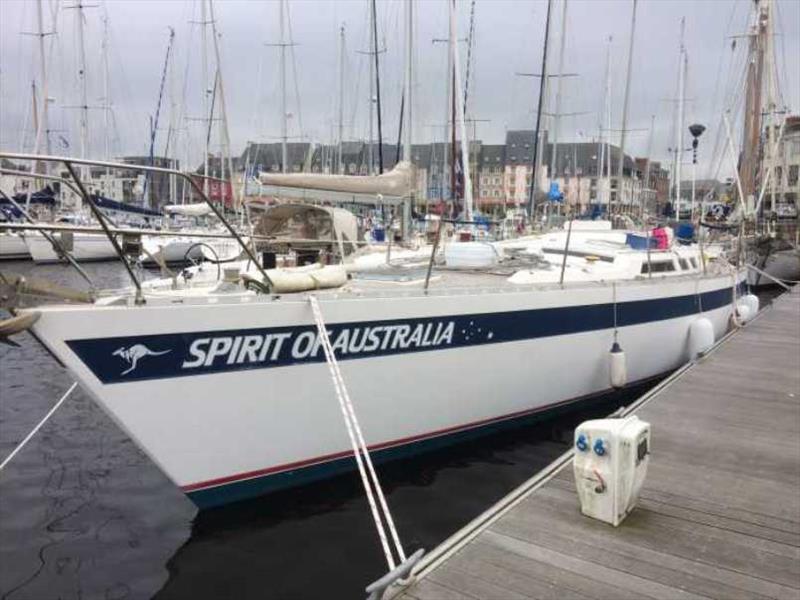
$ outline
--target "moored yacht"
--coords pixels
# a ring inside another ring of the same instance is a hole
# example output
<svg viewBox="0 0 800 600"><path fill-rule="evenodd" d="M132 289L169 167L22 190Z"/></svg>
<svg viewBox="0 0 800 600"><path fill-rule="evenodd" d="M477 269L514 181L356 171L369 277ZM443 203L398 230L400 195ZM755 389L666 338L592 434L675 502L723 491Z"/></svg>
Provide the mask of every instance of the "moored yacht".
<svg viewBox="0 0 800 600"><path fill-rule="evenodd" d="M627 354L625 381L635 383L664 374L690 359L700 320L712 340L723 335L736 311L744 275L720 259L704 264L696 245L643 250L616 241L584 239L567 247L565 233L538 247L496 248L497 260L484 268L452 268L438 259L426 284L425 263L360 272L357 265L327 267L326 277L311 278L304 292L275 289L287 269L240 271L240 276L200 286L167 286L107 294L90 305L56 305L30 309L39 315L31 330L76 377L96 401L198 506L212 506L325 477L354 467L308 298L317 298L365 435L378 460L406 455L513 424L611 390L609 351L616 342ZM348 271L345 277L329 276L336 269Z"/></svg>

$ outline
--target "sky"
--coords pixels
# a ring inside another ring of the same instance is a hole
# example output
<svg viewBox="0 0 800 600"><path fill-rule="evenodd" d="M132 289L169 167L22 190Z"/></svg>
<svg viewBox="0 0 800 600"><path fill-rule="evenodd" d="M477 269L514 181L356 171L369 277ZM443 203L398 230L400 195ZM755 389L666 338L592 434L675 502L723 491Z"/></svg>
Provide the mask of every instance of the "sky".
<svg viewBox="0 0 800 600"><path fill-rule="evenodd" d="M206 29L208 76L202 76L203 51L200 0L94 0L83 10L88 105L89 155L100 158L149 153L151 120L156 114L170 28L176 32L156 130L155 153L163 153L171 120L178 133L171 139L172 151L196 164L202 160L206 132L204 90L214 89L215 56L210 25ZM639 0L636 18L626 152L666 159L675 143L674 125L678 82L678 55L681 17L685 17L685 45L688 56L686 123L700 122L709 128L701 141L700 170L712 176L721 155L721 111L739 102L744 40L730 37L746 33L752 0ZM285 33L287 74L287 107L290 141L330 142L337 139L339 83L340 28L344 26L344 139L365 139L369 132L369 0L286 0ZM502 143L507 129L533 129L539 81L516 73L540 72L547 6L544 0L475 0L474 5L474 41L471 54L467 113L476 120L469 132L486 143ZM216 0L213 4L232 153L239 155L248 141L279 141L280 128L280 4L277 0ZM597 138L604 93L607 48L610 55L611 129L620 130L633 0L568 0L563 72L578 75L563 79L562 101L560 135L562 141L590 141ZM1 0L0 5L0 149L34 149L31 81L40 87L38 37L22 34L37 30L35 0ZM80 104L77 11L73 3L43 0L45 31L57 33L46 37L51 137L54 152L80 154L79 111L72 107ZM446 114L447 45L432 40L449 36L446 0L415 1L413 135L415 143L441 139ZM389 143L397 139L404 56L403 0L377 0L384 138ZM777 0L775 43L782 103L796 114L800 109L800 1ZM553 2L548 72L558 71L563 0ZM458 1L459 39L469 36L472 1ZM220 121L213 122L210 150L221 151ZM460 42L462 72L466 70L468 44Z"/></svg>

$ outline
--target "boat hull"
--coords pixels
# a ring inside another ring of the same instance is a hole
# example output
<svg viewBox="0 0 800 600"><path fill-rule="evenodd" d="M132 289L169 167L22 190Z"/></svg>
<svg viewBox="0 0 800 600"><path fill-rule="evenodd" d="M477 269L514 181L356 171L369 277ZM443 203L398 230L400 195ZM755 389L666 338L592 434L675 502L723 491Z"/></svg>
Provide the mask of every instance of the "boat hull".
<svg viewBox="0 0 800 600"><path fill-rule="evenodd" d="M97 234L71 233L72 241L65 237L59 238L75 260L79 262L105 261L119 259L112 244L105 235ZM50 242L41 233L30 233L25 236L25 241L30 255L36 264L41 264L57 263L61 260ZM57 239L64 234L53 233Z"/></svg>
<svg viewBox="0 0 800 600"><path fill-rule="evenodd" d="M753 286L764 286L777 285L773 278L788 282L795 282L800 281L800 250L794 249L777 250L764 256L758 256L755 262L755 266L769 275L770 277L765 276L755 271L751 270L748 274L748 283Z"/></svg>
<svg viewBox="0 0 800 600"><path fill-rule="evenodd" d="M543 413L609 391L609 350L614 340L615 306L619 341L627 356L630 381L643 380L670 371L688 360L688 326L701 314L711 320L717 339L727 330L732 304L732 277L697 279L682 278L667 282L643 281L617 286L615 305L612 286L419 297L355 298L321 297L320 304L368 445L383 458L412 453ZM33 331L75 375L96 401L194 502L204 508L321 478L353 468L352 454L307 301L295 298L277 301L131 307L44 307Z"/></svg>
<svg viewBox="0 0 800 600"><path fill-rule="evenodd" d="M25 241L24 237L16 233L10 232L0 232L0 261L5 260L21 260L30 259L31 256Z"/></svg>

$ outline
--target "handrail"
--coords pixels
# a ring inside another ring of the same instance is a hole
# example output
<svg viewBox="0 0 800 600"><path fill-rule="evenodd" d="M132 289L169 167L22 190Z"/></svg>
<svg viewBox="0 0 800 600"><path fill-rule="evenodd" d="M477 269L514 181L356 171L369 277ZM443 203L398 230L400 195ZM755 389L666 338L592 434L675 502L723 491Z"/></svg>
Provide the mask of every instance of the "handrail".
<svg viewBox="0 0 800 600"><path fill-rule="evenodd" d="M209 199L194 179L188 174L174 169L141 165L67 157L21 153L0 152L0 158L12 160L51 162L63 163L67 168L76 185L80 188L82 195L89 205L124 264L137 290L137 302L141 301L141 286L104 221L96 206L89 196L73 166L80 165L139 171L149 173L159 173L178 176L186 180L195 192L202 198L239 244L259 271L267 285L272 286L271 280L250 248L242 239L216 206Z"/></svg>
<svg viewBox="0 0 800 600"><path fill-rule="evenodd" d="M72 256L61 243L46 231L37 227L36 229L65 257L81 276L89 285L92 296L95 290L95 286L93 282L86 272L81 268ZM5 197L32 225L36 224L28 212L11 197L0 189L0 196Z"/></svg>
<svg viewBox="0 0 800 600"><path fill-rule="evenodd" d="M3 168L0 168L0 174L14 176L20 178L49 180L56 181L65 185L78 195L80 195L80 191L68 180L59 176L43 174L32 173L25 171L21 171Z"/></svg>
<svg viewBox="0 0 800 600"><path fill-rule="evenodd" d="M126 259L116 238L109 230L108 224L105 219L102 213L91 198L72 163L67 160L63 161L64 166L65 165L80 191L83 198L88 204L98 222L101 226L128 273L136 288L135 299L135 304L143 304L144 300L141 285L141 283L134 273L130 264Z"/></svg>

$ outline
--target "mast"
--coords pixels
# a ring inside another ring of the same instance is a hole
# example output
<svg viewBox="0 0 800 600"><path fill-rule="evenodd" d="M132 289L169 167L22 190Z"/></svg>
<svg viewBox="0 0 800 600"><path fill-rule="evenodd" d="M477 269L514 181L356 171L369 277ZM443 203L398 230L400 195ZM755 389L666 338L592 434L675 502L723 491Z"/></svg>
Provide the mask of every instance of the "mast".
<svg viewBox="0 0 800 600"><path fill-rule="evenodd" d="M369 122L368 161L368 175L374 175L374 154L373 150L374 140L374 88L375 84L374 77L375 64L372 60L372 56L377 52L377 44L373 35L370 35L369 62L369 100L368 104L369 110ZM368 0L369 19L370 31L374 29L372 6L372 0Z"/></svg>
<svg viewBox="0 0 800 600"><path fill-rule="evenodd" d="M611 80L610 61L612 37L610 35L607 42L605 74L605 83L600 120L600 133L599 137L600 147L598 167L598 204L602 206L605 196L604 192L605 190L603 183L604 175L609 174L606 168L606 159L607 149L606 136L608 135L610 127L610 94Z"/></svg>
<svg viewBox="0 0 800 600"><path fill-rule="evenodd" d="M201 50L202 76L204 99L204 116L208 119L206 130L210 131L211 125L210 102L208 84L208 67L207 44L207 34L206 29L207 25L206 4L206 0L200 0L201 4ZM207 133L205 136L203 177L203 191L204 195L208 196L209 153L210 137ZM216 86L216 77L215 79L215 88Z"/></svg>
<svg viewBox="0 0 800 600"><path fill-rule="evenodd" d="M284 4L285 0L279 0L280 40L280 69L281 91L281 150L282 154L281 167L283 173L287 172L288 151L287 150L288 129L287 124L287 102L286 79L286 52L285 29Z"/></svg>
<svg viewBox="0 0 800 600"><path fill-rule="evenodd" d="M618 168L618 191L617 201L618 210L622 210L623 204L623 183L626 135L627 131L627 116L629 103L632 66L634 47L636 18L637 0L633 0L629 46L627 61L627 66L623 108L620 148L620 154ZM631 205L632 201L633 189L631 189Z"/></svg>
<svg viewBox="0 0 800 600"><path fill-rule="evenodd" d="M47 66L44 38L51 33L44 33L43 11L42 0L37 0L37 17L38 31L37 33L39 49L41 88L41 109L39 112L39 121L36 131L36 137L34 153L39 154L42 147L42 141L44 139L45 153L51 155L51 148L49 134L48 103L48 89ZM46 174L48 170L48 163L42 162L39 169L42 173Z"/></svg>
<svg viewBox="0 0 800 600"><path fill-rule="evenodd" d="M76 12L79 50L79 79L81 90L80 121L80 146L81 158L87 158L89 141L88 130L88 97L86 73L86 57L84 35L83 12L84 5L78 0L76 5L77 11ZM87 167L81 169L83 178L86 178Z"/></svg>
<svg viewBox="0 0 800 600"><path fill-rule="evenodd" d="M216 28L214 13L213 0L209 0L209 7L216 65L217 79L221 116L223 154L220 158L221 175L224 180L224 162L227 162L228 170L228 175L230 186L232 207L236 208L237 204L235 195L234 176L231 154L230 143L230 138L224 90L221 59L219 45L219 35ZM224 207L224 191L222 197Z"/></svg>
<svg viewBox="0 0 800 600"><path fill-rule="evenodd" d="M464 104L456 101L456 108L461 140L461 151L462 169L464 184L464 220L471 221L473 214L473 201L470 176L469 149L469 141L467 137L464 110ZM450 2L450 25L451 29L450 42L453 56L454 80L453 98L459 95L462 88L460 68L460 61L456 29L456 7L455 0Z"/></svg>
<svg viewBox="0 0 800 600"><path fill-rule="evenodd" d="M649 193L651 166L651 159L653 147L654 133L655 115L651 115L651 125L647 151L647 159L641 196L641 206L640 208L642 217L644 215L647 196Z"/></svg>
<svg viewBox="0 0 800 600"><path fill-rule="evenodd" d="M103 112L104 142L104 160L111 160L110 141L109 131L110 129L109 119L110 103L110 87L108 57L108 17L104 6L103 21L102 55L103 73L103 93L104 101ZM106 188L106 192L109 193L110 168L106 167L104 174Z"/></svg>
<svg viewBox="0 0 800 600"><path fill-rule="evenodd" d="M35 80L31 80L32 104L32 114L34 129L38 134L40 126L38 115L36 84ZM25 206L27 212L29 209L32 190L35 180L28 183Z"/></svg>
<svg viewBox="0 0 800 600"><path fill-rule="evenodd" d="M378 135L378 158L379 162L378 169L379 174L383 173L382 123L381 106L380 79L378 44L376 5L376 0L371 0L372 37L375 54L374 55L376 98L377 119Z"/></svg>
<svg viewBox="0 0 800 600"><path fill-rule="evenodd" d="M562 0L562 10L560 39L556 101L554 119L553 145L549 170L550 180L552 181L556 176L559 135L560 125L560 118L562 95L563 66L566 36L566 28L568 0Z"/></svg>
<svg viewBox="0 0 800 600"><path fill-rule="evenodd" d="M406 53L405 76L404 80L405 98L404 104L405 112L405 124L403 156L403 160L407 162L411 162L412 156L412 113L413 97L412 86L413 64L413 0L407 0L405 4L406 12Z"/></svg>
<svg viewBox="0 0 800 600"><path fill-rule="evenodd" d="M344 124L344 91L345 47L345 26L343 23L340 28L340 41L339 64L339 91L338 114L338 170L339 174L345 173L343 161L343 146Z"/></svg>
<svg viewBox="0 0 800 600"><path fill-rule="evenodd" d="M544 97L546 96L547 66L547 52L549 40L551 11L553 0L548 0L543 54L537 115L535 135L533 145L532 168L532 177L529 191L528 210L528 215L532 222L534 221L535 203L535 193L534 191L537 186L537 168L540 161L540 131Z"/></svg>
<svg viewBox="0 0 800 600"><path fill-rule="evenodd" d="M681 170L682 156L684 145L684 111L686 70L688 59L686 53L684 42L685 26L685 16L681 20L681 29L679 59L679 70L678 115L676 130L675 166L674 173L675 180L674 184L675 196L675 204L676 218L679 218L681 198Z"/></svg>
<svg viewBox="0 0 800 600"><path fill-rule="evenodd" d="M405 6L406 18L406 55L404 95L405 121L405 141L403 149L403 161L412 164L413 96L413 8L414 0L406 0ZM402 238L406 237L410 227L411 208L414 202L415 196L416 180L410 181L411 195L403 204L402 227ZM409 171L415 177L414 168Z"/></svg>

